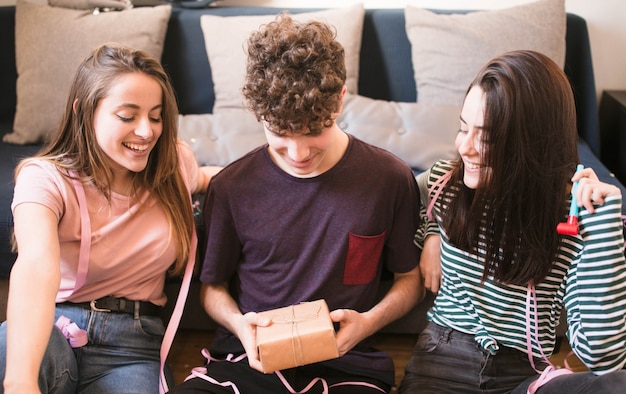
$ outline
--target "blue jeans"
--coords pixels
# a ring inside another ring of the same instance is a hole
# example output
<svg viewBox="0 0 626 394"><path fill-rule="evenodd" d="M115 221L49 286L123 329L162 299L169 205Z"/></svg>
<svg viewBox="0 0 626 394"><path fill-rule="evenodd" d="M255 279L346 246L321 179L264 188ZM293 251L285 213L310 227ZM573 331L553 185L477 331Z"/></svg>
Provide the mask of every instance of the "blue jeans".
<svg viewBox="0 0 626 394"><path fill-rule="evenodd" d="M530 365L526 353L503 346L495 356L483 351L471 335L428 322L427 327L420 333L411 358L405 370L405 376L399 388L399 394L420 393L463 393L498 394L503 393L526 394L528 386L539 376ZM556 394L564 394L623 393L626 386L626 369L596 377L592 372L575 373L555 378L538 390L537 394L551 393ZM535 366L542 371L547 364L535 358Z"/></svg>
<svg viewBox="0 0 626 394"><path fill-rule="evenodd" d="M72 349L60 330L54 326L40 371L39 384L42 393L78 393L101 394L121 393L136 394L158 393L158 387L160 364L160 347L165 329L159 316L141 316L135 320L132 314L97 312L66 304L57 304L55 319L63 315L88 332L89 343L83 347ZM4 379L6 360L6 322L0 325L0 378ZM0 394L4 390L0 386Z"/></svg>

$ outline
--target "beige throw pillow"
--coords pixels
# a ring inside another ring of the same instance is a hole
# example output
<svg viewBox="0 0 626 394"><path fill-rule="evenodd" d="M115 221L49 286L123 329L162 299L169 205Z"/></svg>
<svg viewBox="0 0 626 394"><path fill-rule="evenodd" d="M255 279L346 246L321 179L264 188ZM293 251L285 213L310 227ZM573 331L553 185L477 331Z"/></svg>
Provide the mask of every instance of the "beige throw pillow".
<svg viewBox="0 0 626 394"><path fill-rule="evenodd" d="M493 57L511 50L526 49L542 52L563 67L565 58L566 13L563 0L541 0L535 2L504 9L472 12L465 14L438 14L422 9L409 6L405 7L406 29L412 49L412 59L417 90L417 101L423 103L461 105L467 88L480 68Z"/></svg>
<svg viewBox="0 0 626 394"><path fill-rule="evenodd" d="M377 100L362 96L347 94L344 98L343 110L337 120L337 124L345 131L364 141L387 150L399 157L414 169L423 170L430 168L435 161L442 159L453 159L457 155L454 143L459 127L460 107L456 106L421 103L396 102Z"/></svg>
<svg viewBox="0 0 626 394"><path fill-rule="evenodd" d="M116 42L147 51L160 60L172 6L142 7L121 11L102 12L94 16L93 11L62 8L39 4L33 4L23 0L18 0L16 6L16 28L17 106L12 133L3 136L3 141L18 144L40 143L47 139L57 129L62 117L72 78L78 65L94 47L105 42Z"/></svg>
<svg viewBox="0 0 626 394"><path fill-rule="evenodd" d="M189 144L197 160L200 165L214 165L225 166L241 157L251 150L258 146L266 143L263 126L252 113L242 108L226 109L213 114L199 114L179 115L178 129L180 138Z"/></svg>
<svg viewBox="0 0 626 394"><path fill-rule="evenodd" d="M214 86L215 98L213 113L217 113L225 109L243 108L243 96L241 90L245 79L246 61L245 44L251 33L261 26L274 20L277 15L227 16L201 15L201 26L204 38ZM302 13L290 14L294 19L300 21L318 20L328 23L336 28L337 34L337 40L344 46L345 53L347 76L346 86L350 92L356 93L358 85L358 73L363 21L365 12L362 4L357 4L349 7Z"/></svg>

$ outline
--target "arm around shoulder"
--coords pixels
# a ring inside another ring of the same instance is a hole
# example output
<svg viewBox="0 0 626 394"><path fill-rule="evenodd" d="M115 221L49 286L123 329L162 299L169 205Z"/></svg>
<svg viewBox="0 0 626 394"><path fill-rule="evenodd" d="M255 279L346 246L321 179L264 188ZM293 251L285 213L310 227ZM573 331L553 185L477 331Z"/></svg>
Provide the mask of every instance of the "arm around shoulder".
<svg viewBox="0 0 626 394"><path fill-rule="evenodd" d="M211 179L218 173L220 172L223 167L217 166L200 166L199 169L198 178L198 182L195 189L192 193L201 193L205 192Z"/></svg>
<svg viewBox="0 0 626 394"><path fill-rule="evenodd" d="M192 194L205 192L212 177L218 173L223 168L219 166L201 166L199 165L191 148L186 141L179 138L178 141L178 147L184 172L188 178L187 182L192 184L188 186Z"/></svg>

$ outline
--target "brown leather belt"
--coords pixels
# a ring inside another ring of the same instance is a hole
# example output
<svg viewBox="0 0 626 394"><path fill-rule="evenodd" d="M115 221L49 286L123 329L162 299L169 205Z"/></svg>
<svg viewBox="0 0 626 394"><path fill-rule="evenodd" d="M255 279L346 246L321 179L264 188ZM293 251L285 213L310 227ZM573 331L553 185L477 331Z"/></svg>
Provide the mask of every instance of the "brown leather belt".
<svg viewBox="0 0 626 394"><path fill-rule="evenodd" d="M130 300L125 298L116 298L111 296L108 296L89 302L76 303L68 302L66 303L94 311L103 312L126 313L130 314L147 315L154 316L159 315L160 307L150 302Z"/></svg>

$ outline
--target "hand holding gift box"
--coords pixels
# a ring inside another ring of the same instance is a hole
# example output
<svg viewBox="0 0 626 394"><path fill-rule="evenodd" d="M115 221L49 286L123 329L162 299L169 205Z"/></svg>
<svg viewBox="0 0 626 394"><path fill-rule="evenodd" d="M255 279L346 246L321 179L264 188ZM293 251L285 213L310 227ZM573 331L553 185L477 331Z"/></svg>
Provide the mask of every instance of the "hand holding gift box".
<svg viewBox="0 0 626 394"><path fill-rule="evenodd" d="M331 359L339 357L336 344L334 327L329 314L329 309L325 300L318 300L258 313L267 317L273 322L267 327L257 327L257 344L260 359L264 373L268 373Z"/></svg>

